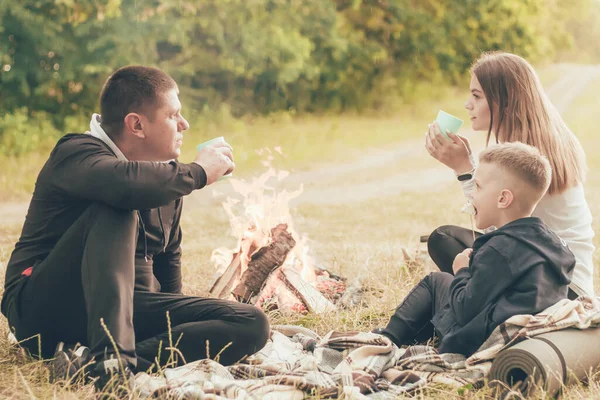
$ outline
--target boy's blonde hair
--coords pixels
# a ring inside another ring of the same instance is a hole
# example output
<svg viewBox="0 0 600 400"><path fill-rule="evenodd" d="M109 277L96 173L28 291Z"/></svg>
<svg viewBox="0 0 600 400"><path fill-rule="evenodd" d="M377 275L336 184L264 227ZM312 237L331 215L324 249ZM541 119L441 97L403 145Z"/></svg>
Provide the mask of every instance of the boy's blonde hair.
<svg viewBox="0 0 600 400"><path fill-rule="evenodd" d="M548 193L559 194L576 185L584 182L587 168L585 154L578 140L565 123L546 95L536 73L531 65L523 58L514 54L502 52L485 53L473 64L471 71L477 78L481 85L491 111L491 120L487 138L488 143L493 130L496 142L522 142L536 147L548 158L552 167L552 178Z"/></svg>
<svg viewBox="0 0 600 400"><path fill-rule="evenodd" d="M552 168L546 156L542 155L540 151L535 147L518 142L512 142L508 143L498 144L491 145L481 152L479 158L480 163L494 164L500 167L505 171L518 178L529 186L532 191L530 197L537 203L547 192L552 180Z"/></svg>

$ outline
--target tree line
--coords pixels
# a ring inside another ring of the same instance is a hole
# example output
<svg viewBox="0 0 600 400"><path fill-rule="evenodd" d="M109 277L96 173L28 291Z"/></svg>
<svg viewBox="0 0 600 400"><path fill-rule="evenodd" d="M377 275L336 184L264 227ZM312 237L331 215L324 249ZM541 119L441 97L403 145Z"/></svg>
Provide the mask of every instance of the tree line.
<svg viewBox="0 0 600 400"><path fill-rule="evenodd" d="M600 17L600 3L596 0L574 0L567 2L544 0L115 0L3 0L0 4L0 134L23 122L64 130L70 119L97 111L97 97L103 81L113 69L130 64L154 65L168 71L179 84L186 106L196 110L215 110L225 103L234 115L257 114L290 109L303 112L358 110L377 107L392 96L408 96L415 82L424 80L452 84L464 78L473 59L483 50L503 50L517 53L531 60L550 59L560 52L579 46L600 57L600 31L593 21Z"/></svg>

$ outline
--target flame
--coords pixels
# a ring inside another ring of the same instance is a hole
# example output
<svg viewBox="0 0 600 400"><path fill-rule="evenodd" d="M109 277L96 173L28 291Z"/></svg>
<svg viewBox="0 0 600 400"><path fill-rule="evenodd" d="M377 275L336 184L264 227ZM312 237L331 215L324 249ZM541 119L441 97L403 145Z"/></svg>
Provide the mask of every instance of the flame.
<svg viewBox="0 0 600 400"><path fill-rule="evenodd" d="M270 149L262 149L256 152L262 154L268 153L263 163L267 168L266 172L248 181L240 178L231 178L227 181L232 185L235 195L227 197L223 205L225 211L229 218L231 229L231 235L238 239L238 243L234 249L219 248L214 250L211 256L211 260L217 267L217 275L223 273L235 253L241 252L242 274L247 268L250 260L255 251L269 244L271 240L270 233L271 229L281 223L287 224L289 232L297 243L288 256L285 265L295 268L306 282L312 283L317 281L317 275L314 260L309 256L308 238L299 236L294 227L289 205L290 201L300 195L304 189L302 185L295 191L280 190L276 187L289 176L289 172L272 168L273 154ZM279 289L272 288L274 295L286 297ZM275 148L277 152L282 154L281 148ZM268 292L266 286L264 292Z"/></svg>
<svg viewBox="0 0 600 400"><path fill-rule="evenodd" d="M309 283L314 283L317 279L316 268L315 263L313 259L309 254L309 248L307 244L309 238L305 237L301 237L297 244L293 250L294 262L290 264L299 272L303 280Z"/></svg>

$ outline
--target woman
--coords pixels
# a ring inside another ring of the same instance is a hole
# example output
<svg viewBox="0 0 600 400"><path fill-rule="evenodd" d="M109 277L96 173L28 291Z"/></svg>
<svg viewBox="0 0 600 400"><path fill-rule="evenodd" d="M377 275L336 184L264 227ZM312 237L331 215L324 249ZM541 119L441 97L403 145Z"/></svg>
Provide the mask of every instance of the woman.
<svg viewBox="0 0 600 400"><path fill-rule="evenodd" d="M537 147L550 161L552 168L552 182L547 193L532 214L540 218L566 242L574 254L577 262L569 289L569 298L573 299L580 295L594 295L593 276L593 239L592 218L584 193L583 184L585 180L586 168L585 154L578 140L566 125L553 105L549 101L533 68L525 59L513 54L500 52L484 53L471 67L470 95L465 105L475 131L487 131L487 144L493 135L497 143L518 141ZM475 165L468 140L461 136L449 134L451 140L447 140L440 131L438 124L430 125L426 138L425 146L430 155L455 171L466 196L472 190ZM441 271L452 273L452 264L455 256L474 243L472 230L454 226L442 226L431 234L428 241L428 252Z"/></svg>

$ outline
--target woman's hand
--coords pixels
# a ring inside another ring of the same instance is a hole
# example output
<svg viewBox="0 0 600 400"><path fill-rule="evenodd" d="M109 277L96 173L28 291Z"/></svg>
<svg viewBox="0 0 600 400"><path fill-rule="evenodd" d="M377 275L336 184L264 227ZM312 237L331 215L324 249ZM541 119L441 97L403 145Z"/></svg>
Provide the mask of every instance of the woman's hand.
<svg viewBox="0 0 600 400"><path fill-rule="evenodd" d="M437 122L430 124L426 136L425 147L431 156L455 171L458 174L465 173L471 171L474 167L471 162L469 156L472 152L467 138L448 132L449 141L442 133Z"/></svg>

